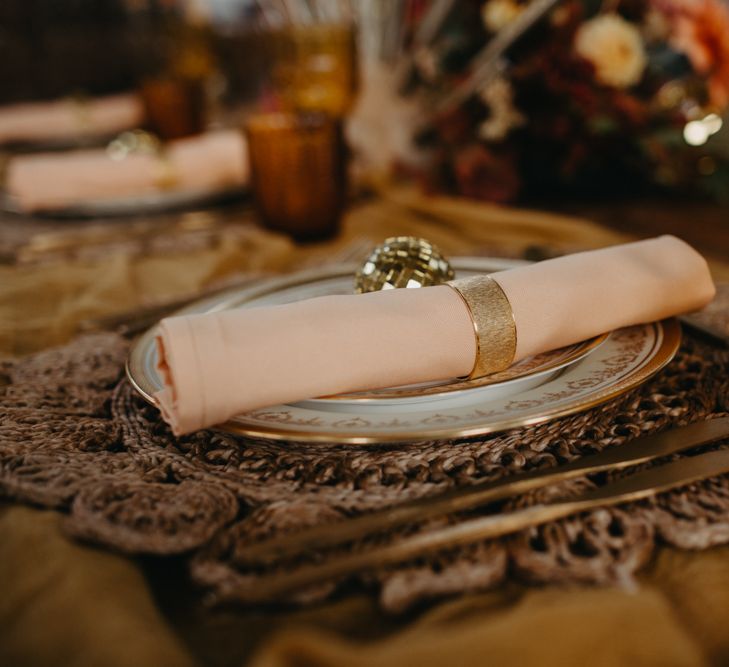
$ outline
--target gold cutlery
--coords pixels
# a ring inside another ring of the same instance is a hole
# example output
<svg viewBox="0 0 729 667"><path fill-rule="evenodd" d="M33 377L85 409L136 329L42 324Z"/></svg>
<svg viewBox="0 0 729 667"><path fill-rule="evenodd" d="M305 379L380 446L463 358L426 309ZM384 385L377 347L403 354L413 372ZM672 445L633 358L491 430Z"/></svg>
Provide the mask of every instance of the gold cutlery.
<svg viewBox="0 0 729 667"><path fill-rule="evenodd" d="M241 593L248 600L273 600L278 596L313 584L343 577L362 570L382 567L435 552L505 535L572 515L596 509L648 498L665 491L729 472L729 450L725 449L683 458L614 481L571 500L550 502L507 513L476 518L412 536L399 541L362 551L339 556L319 564L307 565L292 571L281 571L258 578L252 586L245 586ZM228 591L226 595L234 595L236 591Z"/></svg>
<svg viewBox="0 0 729 667"><path fill-rule="evenodd" d="M236 556L240 563L255 563L286 558L303 553L316 552L410 523L414 523L471 509L496 501L590 474L623 469L719 440L729 435L729 416L716 419L695 423L639 438L620 446L612 447L597 454L553 468L535 470L502 480L478 483L464 488L457 488L438 495L417 499L342 522L317 526L288 535L255 543L240 550Z"/></svg>

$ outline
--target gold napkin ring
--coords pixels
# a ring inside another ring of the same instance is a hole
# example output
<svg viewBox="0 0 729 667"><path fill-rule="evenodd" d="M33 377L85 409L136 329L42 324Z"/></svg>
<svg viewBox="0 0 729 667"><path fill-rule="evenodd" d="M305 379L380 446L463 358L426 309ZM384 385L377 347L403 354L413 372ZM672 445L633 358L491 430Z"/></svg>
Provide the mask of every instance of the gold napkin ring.
<svg viewBox="0 0 729 667"><path fill-rule="evenodd" d="M515 356L517 337L516 326L511 305L501 287L491 276L481 275L452 281L445 283L457 292L468 308L473 324L476 342L476 356L474 365L467 379L473 379L504 370L512 364Z"/></svg>
<svg viewBox="0 0 729 667"><path fill-rule="evenodd" d="M168 152L163 148L155 155L156 161L156 173L154 181L155 187L162 190L167 190L175 188L178 184L179 180L176 168Z"/></svg>
<svg viewBox="0 0 729 667"><path fill-rule="evenodd" d="M81 95L72 95L68 100L74 119L79 134L84 135L91 134L94 129L93 119L89 102L85 96Z"/></svg>

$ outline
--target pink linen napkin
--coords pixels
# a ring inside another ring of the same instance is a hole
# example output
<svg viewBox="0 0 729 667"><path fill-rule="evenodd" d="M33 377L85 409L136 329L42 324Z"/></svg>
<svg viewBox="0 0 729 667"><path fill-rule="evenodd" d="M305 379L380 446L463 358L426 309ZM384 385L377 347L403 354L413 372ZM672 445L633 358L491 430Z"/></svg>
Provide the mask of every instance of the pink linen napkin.
<svg viewBox="0 0 729 667"><path fill-rule="evenodd" d="M45 102L24 103L0 107L0 144L15 142L32 142L71 139L95 136L106 136L139 126L143 123L145 114L143 105L139 95L132 93L126 93L80 102L68 99Z"/></svg>
<svg viewBox="0 0 729 667"><path fill-rule="evenodd" d="M143 195L164 190L206 191L244 185L248 179L247 156L243 135L233 130L211 132L173 142L166 147L166 162L162 163L158 156L143 154L131 154L118 161L113 161L103 149L19 156L10 160L6 178L6 190L15 200L20 209L28 212L60 208L88 200L105 200L134 195Z"/></svg>
<svg viewBox="0 0 729 667"><path fill-rule="evenodd" d="M249 410L317 396L465 376L472 370L476 349L473 326L467 309L459 295L447 285L417 289L399 289L360 295L320 297L288 305L237 310L162 319L156 343L165 387L155 395L163 415L177 435L220 423ZM663 237L555 259L493 274L512 305L517 331L516 360L573 343L613 329L659 319L700 308L713 299L714 287L705 261L693 248L673 236Z"/></svg>

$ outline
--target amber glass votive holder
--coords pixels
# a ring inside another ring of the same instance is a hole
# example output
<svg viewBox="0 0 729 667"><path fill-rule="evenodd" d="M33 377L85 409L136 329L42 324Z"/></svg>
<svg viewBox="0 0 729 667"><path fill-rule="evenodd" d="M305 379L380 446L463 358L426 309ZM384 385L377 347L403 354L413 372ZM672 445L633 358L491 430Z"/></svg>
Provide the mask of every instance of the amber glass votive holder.
<svg viewBox="0 0 729 667"><path fill-rule="evenodd" d="M206 105L204 80L196 78L156 77L144 80L140 90L150 130L164 141L171 140L193 135L203 131L206 121Z"/></svg>
<svg viewBox="0 0 729 667"><path fill-rule="evenodd" d="M269 228L287 233L298 241L310 241L329 237L337 233L347 194L346 152L341 121L323 113L303 112L299 113L278 112L253 115L245 125L248 145L253 196L262 219Z"/></svg>
<svg viewBox="0 0 729 667"><path fill-rule="evenodd" d="M268 34L267 47L272 64L272 81L274 88L290 109L325 112L335 116L341 116L347 113L353 104L358 82L357 58L355 33L351 24L314 24L305 25L291 25Z"/></svg>

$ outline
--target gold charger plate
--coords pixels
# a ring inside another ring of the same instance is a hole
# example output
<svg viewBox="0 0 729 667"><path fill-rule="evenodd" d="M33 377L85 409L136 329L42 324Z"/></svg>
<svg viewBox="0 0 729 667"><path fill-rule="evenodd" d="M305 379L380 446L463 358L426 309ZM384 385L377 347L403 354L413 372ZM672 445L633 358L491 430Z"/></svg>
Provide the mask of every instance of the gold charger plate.
<svg viewBox="0 0 729 667"><path fill-rule="evenodd" d="M674 319L613 331L577 359L526 384L529 374L482 386L461 388L450 393L443 393L442 387L426 401L403 401L396 397L361 403L336 399L316 399L257 410L237 417L218 428L242 435L284 440L365 444L468 437L532 424L587 409L620 395L639 385L663 367L674 355L680 342L680 328ZM274 305L322 295L350 293L355 266L346 266L324 270L305 272L259 283L254 286L234 290L197 302L180 313L200 313L244 306ZM163 386L156 370L155 332L154 327L134 342L127 365L127 373L132 383L142 396L154 404L153 394ZM481 258L457 258L452 262L459 277L511 268L519 262ZM516 393L507 391L510 383L521 384Z"/></svg>

